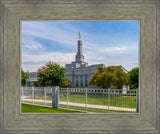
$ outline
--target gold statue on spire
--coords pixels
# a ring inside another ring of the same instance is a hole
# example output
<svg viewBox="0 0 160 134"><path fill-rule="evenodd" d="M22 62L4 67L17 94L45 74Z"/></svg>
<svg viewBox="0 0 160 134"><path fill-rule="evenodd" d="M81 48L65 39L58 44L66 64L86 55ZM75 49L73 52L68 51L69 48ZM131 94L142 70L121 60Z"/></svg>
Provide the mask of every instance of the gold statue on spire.
<svg viewBox="0 0 160 134"><path fill-rule="evenodd" d="M81 34L79 30L79 39L81 39Z"/></svg>

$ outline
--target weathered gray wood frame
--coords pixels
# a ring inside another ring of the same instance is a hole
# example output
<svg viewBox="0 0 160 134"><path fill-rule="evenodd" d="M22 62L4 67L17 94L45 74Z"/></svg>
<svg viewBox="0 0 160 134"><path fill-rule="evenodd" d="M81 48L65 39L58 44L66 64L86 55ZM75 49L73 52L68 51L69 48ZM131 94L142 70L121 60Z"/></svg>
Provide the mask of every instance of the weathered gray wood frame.
<svg viewBox="0 0 160 134"><path fill-rule="evenodd" d="M159 111L158 107L159 101L159 27L159 4L158 0L148 1L143 0L139 1L126 1L120 0L110 1L112 0L104 1L63 1L57 0L43 1L37 0L33 1L17 0L2 0L2 14L1 49L1 102L1 114L2 112L1 121L1 128L2 132L31 133L72 133L126 133L158 133L159 125ZM21 58L21 42L20 44L21 36L21 29L20 24L21 20L73 20L77 21L82 20L104 21L109 20L138 20L140 24L140 37L139 54L140 76L140 81L139 85L140 91L140 113L136 114L44 114L22 114L20 111L20 80Z"/></svg>

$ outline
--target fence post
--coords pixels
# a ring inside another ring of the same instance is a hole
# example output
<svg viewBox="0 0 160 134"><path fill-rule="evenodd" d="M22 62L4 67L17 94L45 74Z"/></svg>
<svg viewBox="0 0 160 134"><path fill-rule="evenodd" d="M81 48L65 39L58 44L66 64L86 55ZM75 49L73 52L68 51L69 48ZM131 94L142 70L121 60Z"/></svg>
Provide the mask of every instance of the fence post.
<svg viewBox="0 0 160 134"><path fill-rule="evenodd" d="M137 89L136 92L136 113L140 112L139 111L139 89Z"/></svg>
<svg viewBox="0 0 160 134"><path fill-rule="evenodd" d="M44 103L46 106L46 87L44 87Z"/></svg>
<svg viewBox="0 0 160 134"><path fill-rule="evenodd" d="M110 89L108 89L108 113L109 111L110 99Z"/></svg>
<svg viewBox="0 0 160 134"><path fill-rule="evenodd" d="M52 108L58 108L59 106L59 86L53 86L52 89Z"/></svg>
<svg viewBox="0 0 160 134"><path fill-rule="evenodd" d="M86 101L85 107L86 113L87 111L87 88L85 88Z"/></svg>
<svg viewBox="0 0 160 134"><path fill-rule="evenodd" d="M69 89L67 87L67 110L69 107Z"/></svg>
<svg viewBox="0 0 160 134"><path fill-rule="evenodd" d="M32 104L34 104L34 87L32 87Z"/></svg>

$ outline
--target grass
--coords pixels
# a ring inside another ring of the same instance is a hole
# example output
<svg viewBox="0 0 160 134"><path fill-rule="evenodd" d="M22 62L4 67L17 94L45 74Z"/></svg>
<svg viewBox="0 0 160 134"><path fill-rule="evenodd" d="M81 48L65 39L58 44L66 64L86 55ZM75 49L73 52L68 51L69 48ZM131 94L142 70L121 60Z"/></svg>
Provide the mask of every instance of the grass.
<svg viewBox="0 0 160 134"><path fill-rule="evenodd" d="M132 100L136 98L135 96L122 96L114 95L110 96L109 100L107 95L88 95L87 98L87 104L102 105L108 105L108 101L109 101L109 105L112 106L118 107L131 108L136 108L136 101ZM86 100L85 95L69 95L69 102L72 102L81 103L85 104ZM67 97L66 96L61 94L60 99L59 97L60 101L67 101Z"/></svg>
<svg viewBox="0 0 160 134"><path fill-rule="evenodd" d="M66 109L52 108L41 106L32 105L26 104L22 104L22 113L83 113L79 111L66 110Z"/></svg>
<svg viewBox="0 0 160 134"><path fill-rule="evenodd" d="M128 96L114 95L110 96L109 100L108 97L108 95L89 95L88 93L87 100L87 104L102 105L108 105L108 101L109 101L109 105L112 106L118 107L131 108L136 108L136 101L132 100L137 98L135 97L137 96ZM86 102L86 100L85 95L80 94L76 95L71 95L71 94L68 96L69 102L81 103L85 104ZM61 101L67 102L67 98L66 93L61 93L59 99ZM42 99L43 97L44 96L39 97L41 96L35 96L35 99ZM52 98L48 96L47 95L47 100L52 100Z"/></svg>

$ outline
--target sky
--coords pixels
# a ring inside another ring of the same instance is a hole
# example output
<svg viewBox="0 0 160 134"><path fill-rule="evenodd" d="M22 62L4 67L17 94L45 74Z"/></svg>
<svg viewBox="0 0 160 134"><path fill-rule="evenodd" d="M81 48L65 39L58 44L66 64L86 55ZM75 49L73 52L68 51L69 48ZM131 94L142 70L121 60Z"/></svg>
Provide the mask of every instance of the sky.
<svg viewBox="0 0 160 134"><path fill-rule="evenodd" d="M21 45L22 67L25 71L34 72L39 68L49 61L55 62L63 66L66 64L70 63L75 60L75 56L77 52L77 42L79 38L78 32L81 31L81 38L83 45L83 53L85 62L88 62L89 65L96 64L103 64L107 67L113 65L121 65L127 69L128 71L135 67L137 67L139 63L138 57L139 49L139 21L21 21Z"/></svg>

